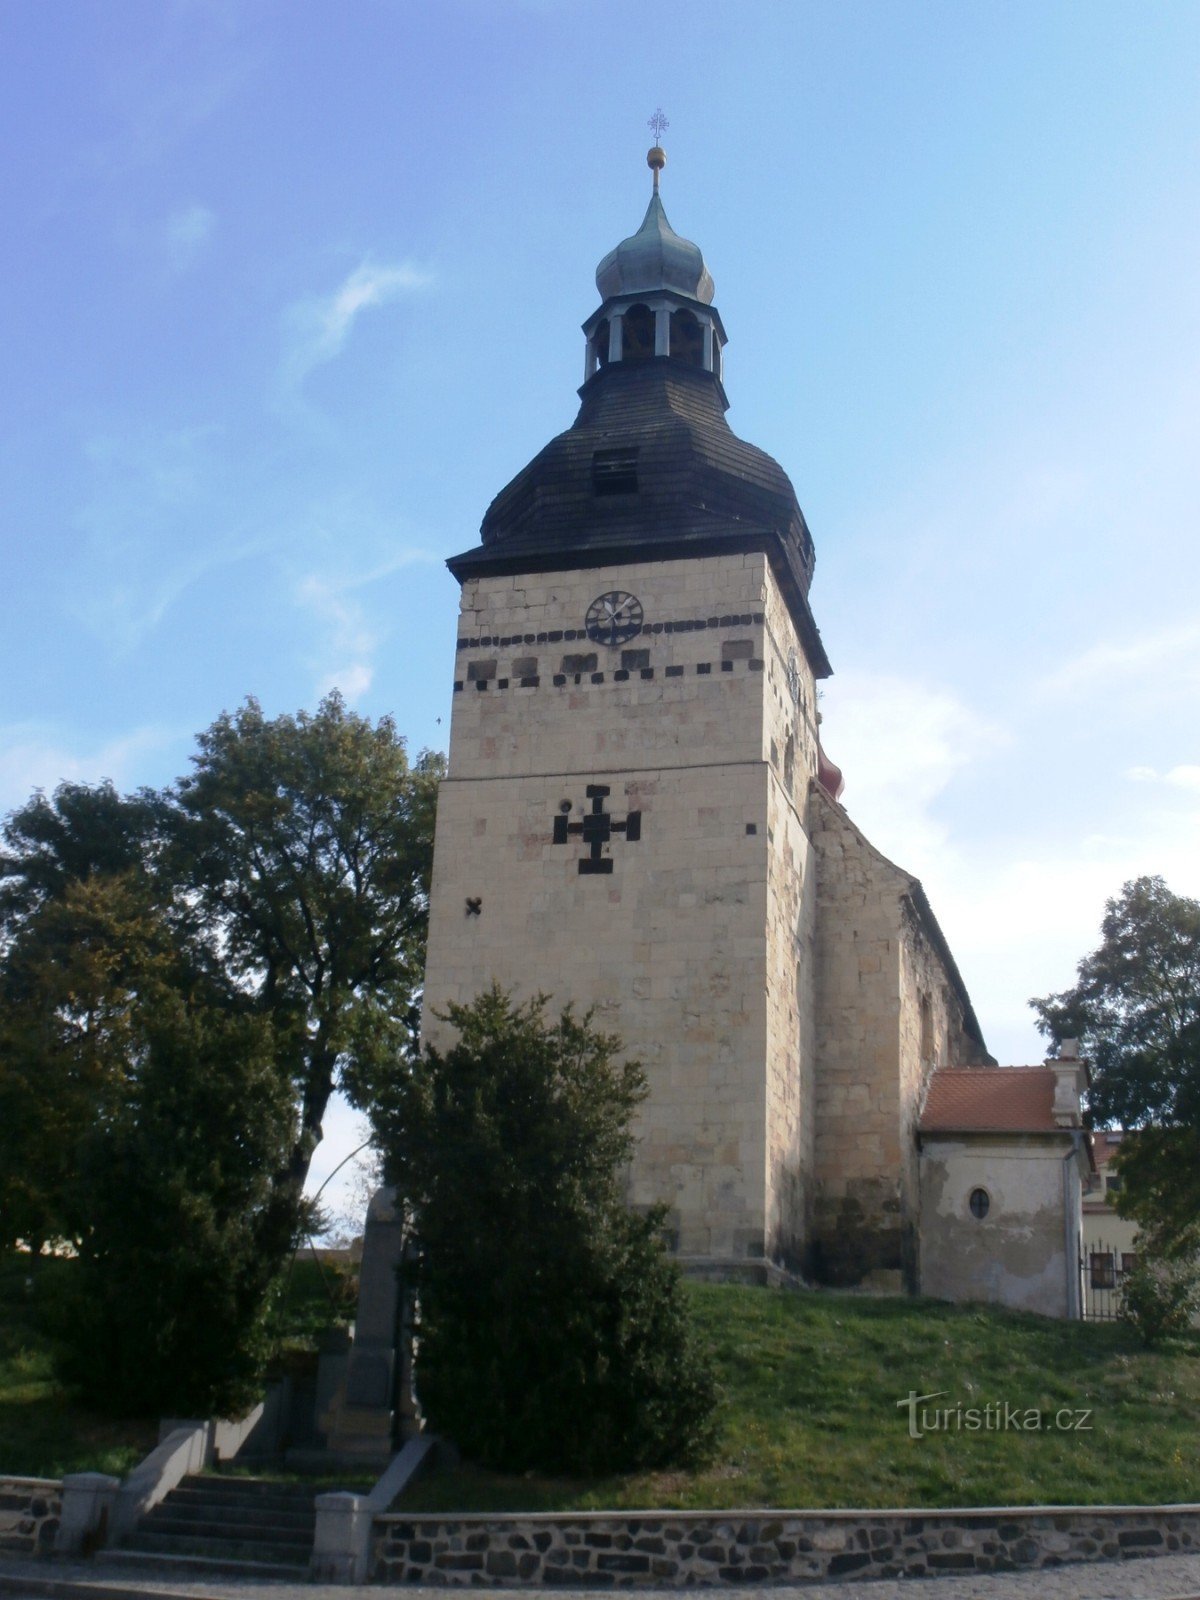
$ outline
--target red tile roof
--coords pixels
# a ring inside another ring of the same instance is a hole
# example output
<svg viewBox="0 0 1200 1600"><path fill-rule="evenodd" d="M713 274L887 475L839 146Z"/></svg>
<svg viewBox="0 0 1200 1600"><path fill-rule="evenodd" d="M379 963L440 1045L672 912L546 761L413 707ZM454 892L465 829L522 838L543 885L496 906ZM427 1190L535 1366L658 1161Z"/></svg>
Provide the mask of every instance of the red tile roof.
<svg viewBox="0 0 1200 1600"><path fill-rule="evenodd" d="M1055 1071L1049 1066L1007 1067L940 1068L933 1073L919 1127L921 1133L961 1131L1063 1132L1054 1119Z"/></svg>
<svg viewBox="0 0 1200 1600"><path fill-rule="evenodd" d="M1119 1150L1121 1141L1124 1136L1123 1130L1117 1129L1095 1131L1092 1136L1095 1165L1099 1168L1112 1160Z"/></svg>

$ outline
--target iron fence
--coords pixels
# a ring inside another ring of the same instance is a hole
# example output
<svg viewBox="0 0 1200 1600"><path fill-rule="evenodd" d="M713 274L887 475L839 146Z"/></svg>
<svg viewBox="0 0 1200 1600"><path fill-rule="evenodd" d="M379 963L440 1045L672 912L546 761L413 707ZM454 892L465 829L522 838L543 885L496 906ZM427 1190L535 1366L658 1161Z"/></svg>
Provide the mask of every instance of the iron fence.
<svg viewBox="0 0 1200 1600"><path fill-rule="evenodd" d="M1085 1242L1080 1247L1081 1298L1084 1320L1115 1320L1120 1316L1125 1279L1135 1263L1135 1253L1101 1241Z"/></svg>

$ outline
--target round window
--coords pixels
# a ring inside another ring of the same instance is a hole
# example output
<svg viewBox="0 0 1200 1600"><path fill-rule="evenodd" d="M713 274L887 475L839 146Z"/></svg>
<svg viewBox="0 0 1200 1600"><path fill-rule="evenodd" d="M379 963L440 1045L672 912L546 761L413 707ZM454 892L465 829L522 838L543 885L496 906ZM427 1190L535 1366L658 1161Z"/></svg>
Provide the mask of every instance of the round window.
<svg viewBox="0 0 1200 1600"><path fill-rule="evenodd" d="M971 1193L969 1199L969 1208L974 1217L981 1220L987 1215L990 1208L990 1198L986 1190L982 1188L975 1188Z"/></svg>

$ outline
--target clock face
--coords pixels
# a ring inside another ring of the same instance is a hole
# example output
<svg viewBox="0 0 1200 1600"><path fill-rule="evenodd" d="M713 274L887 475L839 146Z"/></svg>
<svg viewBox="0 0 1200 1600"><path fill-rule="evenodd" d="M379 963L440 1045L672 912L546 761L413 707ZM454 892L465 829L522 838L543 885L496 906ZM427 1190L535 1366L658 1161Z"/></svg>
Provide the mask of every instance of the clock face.
<svg viewBox="0 0 1200 1600"><path fill-rule="evenodd" d="M800 677L797 659L794 651L789 651L786 670L786 676L789 692L794 703L798 704L800 696Z"/></svg>
<svg viewBox="0 0 1200 1600"><path fill-rule="evenodd" d="M642 605L634 595L621 591L611 591L597 597L588 607L585 622L588 639L612 647L625 642L637 635L643 626L644 616Z"/></svg>

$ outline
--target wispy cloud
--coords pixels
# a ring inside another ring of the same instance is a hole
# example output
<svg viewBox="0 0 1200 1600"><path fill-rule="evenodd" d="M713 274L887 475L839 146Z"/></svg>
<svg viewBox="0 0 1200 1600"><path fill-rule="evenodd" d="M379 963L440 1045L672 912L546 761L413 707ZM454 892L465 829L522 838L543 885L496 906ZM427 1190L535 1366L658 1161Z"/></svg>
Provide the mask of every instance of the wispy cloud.
<svg viewBox="0 0 1200 1600"><path fill-rule="evenodd" d="M347 593L347 585L310 573L297 586L297 601L316 616L323 628L322 653L335 659L337 664L323 672L318 681L318 692L323 696L337 687L352 702L370 688L373 677L372 659L378 641L376 632L368 620L364 607Z"/></svg>
<svg viewBox="0 0 1200 1600"><path fill-rule="evenodd" d="M1179 764L1160 774L1155 768L1144 766L1136 766L1127 770L1125 774L1126 778L1137 783L1161 783L1173 788L1200 793L1200 765L1192 764Z"/></svg>
<svg viewBox="0 0 1200 1600"><path fill-rule="evenodd" d="M319 625L317 692L322 696L337 688L351 703L366 693L373 683L375 654L380 641L380 631L371 618L363 592L389 575L411 565L431 563L437 558L420 549L404 549L358 572L310 572L300 577L295 586L295 600L315 617Z"/></svg>
<svg viewBox="0 0 1200 1600"><path fill-rule="evenodd" d="M147 427L96 434L83 449L93 475L90 495L73 520L87 541L72 579L75 586L74 613L116 654L127 654L161 623L171 606L186 589L210 569L241 559L261 545L264 536L246 531L226 478L222 430L209 425L160 432Z"/></svg>
<svg viewBox="0 0 1200 1600"><path fill-rule="evenodd" d="M37 788L50 793L62 782L95 783L109 778L119 787L127 786L142 769L146 755L166 749L178 741L176 732L157 726L146 725L91 749L84 739L74 743L64 737L61 729L39 722L23 722L0 728L0 813L5 814L26 802Z"/></svg>
<svg viewBox="0 0 1200 1600"><path fill-rule="evenodd" d="M1072 788L1070 770L1047 782L1048 763L1019 719L1010 732L984 719L966 702L944 689L899 678L847 674L832 681L824 700L823 741L846 776L845 806L873 844L922 881L951 944L993 1052L1003 1061L1038 1060L1040 1049L1026 999L1069 985L1077 962L1097 941L1104 904L1130 877L1160 872L1178 893L1200 893L1200 860L1194 844L1200 829L1200 766L1182 762L1163 771L1140 765L1123 771L1130 789L1109 785L1102 770ZM1079 827L1039 836L1039 813L1051 808L1077 816ZM980 817L994 775L1001 787L1000 803ZM1013 772L1030 774L1026 785L1012 783ZM969 770L984 767L987 783ZM1031 797L1034 810L1019 809Z"/></svg>
<svg viewBox="0 0 1200 1600"><path fill-rule="evenodd" d="M173 211L164 225L164 240L169 260L177 271L184 271L193 264L211 237L216 223L215 212L198 202L192 202Z"/></svg>
<svg viewBox="0 0 1200 1600"><path fill-rule="evenodd" d="M219 5L208 3L202 7L162 6L140 31L138 49L102 75L105 135L79 146L63 169L49 175L38 220L42 222L66 212L107 201L110 192L126 184L131 174L165 165L193 132L226 111L258 74L263 57L236 36L243 31L239 18L226 28Z"/></svg>
<svg viewBox="0 0 1200 1600"><path fill-rule="evenodd" d="M1168 686L1193 689L1200 685L1200 623L1187 623L1145 634L1126 643L1096 645L1074 657L1043 682L1042 693L1047 696L1070 698L1082 697L1104 688L1137 689L1150 674L1161 680L1169 668Z"/></svg>
<svg viewBox="0 0 1200 1600"><path fill-rule="evenodd" d="M919 872L921 862L944 846L944 827L935 820L932 807L959 770L1006 743L1007 734L949 691L893 676L850 673L833 680L823 699L826 718L822 733L830 757L842 769L846 781L845 806L877 845L906 868Z"/></svg>
<svg viewBox="0 0 1200 1600"><path fill-rule="evenodd" d="M383 305L403 294L420 290L430 284L432 276L408 261L390 265L363 260L331 294L307 296L288 307L284 316L284 347L280 377L285 391L297 391L312 370L336 358L345 346L356 323L364 311Z"/></svg>

